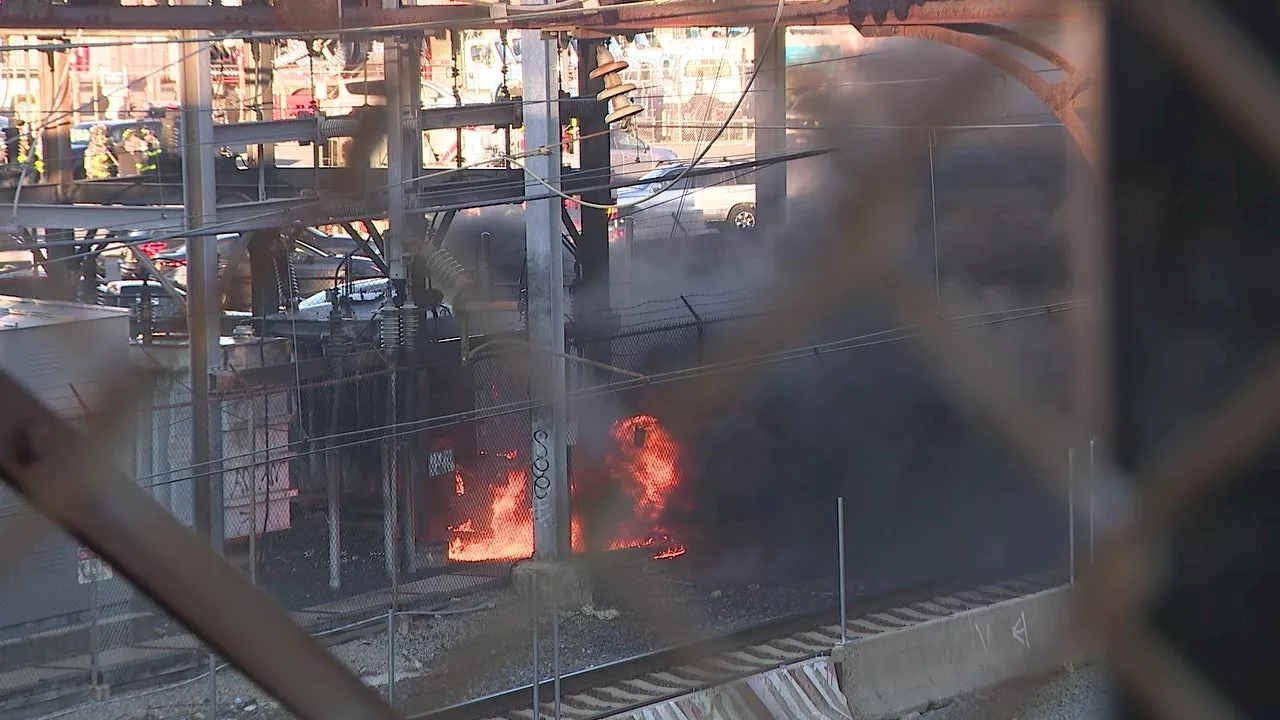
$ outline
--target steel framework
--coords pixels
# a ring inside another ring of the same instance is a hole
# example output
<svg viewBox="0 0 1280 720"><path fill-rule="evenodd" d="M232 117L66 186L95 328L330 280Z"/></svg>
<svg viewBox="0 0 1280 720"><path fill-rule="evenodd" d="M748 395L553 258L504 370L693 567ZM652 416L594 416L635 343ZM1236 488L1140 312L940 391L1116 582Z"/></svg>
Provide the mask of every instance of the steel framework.
<svg viewBox="0 0 1280 720"><path fill-rule="evenodd" d="M597 8L575 7L522 12L519 6L450 3L391 9L371 7L341 8L336 0L278 0L274 6L240 6L77 7L59 4L35 6L8 3L0 8L0 27L29 30L90 29L99 33L124 30L204 30L242 33L248 28L261 33L321 34L354 31L383 32L421 27L488 29L541 29L559 26L588 30L771 24L777 7L773 2L678 0L656 4L634 0L602 0ZM1054 20L1061 14L1055 4L1028 0L916 0L905 14L889 13L883 0L854 0L853 5L837 0L807 0L785 3L781 25L838 25L874 19L874 24L915 25L1033 22Z"/></svg>
<svg viewBox="0 0 1280 720"><path fill-rule="evenodd" d="M91 441L56 418L19 385L0 372L0 394L8 399L0 418L0 475L20 490L33 505L68 528L299 716L311 718L391 718L394 713L241 577L123 477L95 477L94 453L65 453L56 450ZM568 27L587 30L709 25L769 25L777 5L769 3L675 1L658 5L605 1L596 9L555 10L523 17L473 5L440 5L410 8L342 10L337 2L300 4L293 0L270 7L171 6L136 8L78 8L70 6L0 6L0 26L36 29L89 26L101 31L168 29L240 31L249 26L267 32L317 33L358 30L387 32L416 27L529 28ZM1010 72L1061 115L1065 115L1081 81L1042 87L981 40L951 27L1052 19L1058 15L1055 5L1034 0L942 0L900 3L907 12L889 12L890 3L854 1L851 5L821 1L786 4L781 24L857 24L868 34L886 33L941 41L976 53ZM314 219L313 213L352 219L369 216L371 209L351 199L332 207L314 200L299 198L249 206L261 214L272 208L260 228ZM17 205L14 213L19 224L102 226L101 218L54 222L55 213L81 212L74 207ZM178 222L179 209L124 207L118 223ZM1063 118L1087 157L1094 160L1082 123L1075 129ZM225 132L285 131L281 126ZM959 386L966 378L948 376L943 378ZM840 284L851 281L841 264ZM252 221L236 216L237 229ZM220 208L216 223L229 219Z"/></svg>

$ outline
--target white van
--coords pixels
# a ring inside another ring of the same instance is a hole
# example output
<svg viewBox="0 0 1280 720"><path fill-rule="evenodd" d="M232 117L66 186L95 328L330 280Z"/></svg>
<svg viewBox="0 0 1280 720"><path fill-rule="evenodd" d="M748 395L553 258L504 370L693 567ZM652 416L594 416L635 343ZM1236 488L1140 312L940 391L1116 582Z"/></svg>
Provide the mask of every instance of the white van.
<svg viewBox="0 0 1280 720"><path fill-rule="evenodd" d="M737 61L726 55L701 52L696 52L679 56L674 74L674 83L680 98L688 99L698 95L711 95L723 101L732 102L742 92L744 80L750 68L745 68Z"/></svg>

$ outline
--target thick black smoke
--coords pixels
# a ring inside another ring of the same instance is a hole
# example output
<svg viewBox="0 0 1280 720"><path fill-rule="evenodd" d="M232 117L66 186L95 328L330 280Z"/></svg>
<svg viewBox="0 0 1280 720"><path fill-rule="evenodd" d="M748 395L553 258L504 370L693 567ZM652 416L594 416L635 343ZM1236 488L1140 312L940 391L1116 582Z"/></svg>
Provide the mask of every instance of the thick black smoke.
<svg viewBox="0 0 1280 720"><path fill-rule="evenodd" d="M961 575L1038 570L1062 562L1067 552L1067 509L1045 497L1014 452L934 384L909 340L787 362L741 374L729 396L708 417L694 385L672 386L655 401L685 445L684 482L664 520L688 544L690 561L704 563L707 572L746 582L787 582L834 576L837 496L845 496L848 558L851 583L875 588ZM932 287L937 267L945 316L954 317L1062 301L1069 292L1062 205L1066 202L1065 172L1073 151L1059 128L938 132L930 171L930 143L926 132L900 162L909 163L908 200L914 203L912 228L892 249ZM1071 375L1071 357L1062 316L1047 316L966 330L1032 380L1047 407L1065 412ZM772 317L762 321L785 329L778 344L796 347L893 327L893 322L853 288L843 295L822 299L828 318ZM785 282L803 285L805 273L831 258L825 240L835 231L854 239L860 228L832 227L807 211L785 231L792 250L780 261ZM911 114L906 100L865 92L857 97L868 112L842 115L855 126ZM872 133L860 127L841 133L842 141L873 156L894 133ZM830 201L846 176L833 172L821 202ZM736 348L724 345L718 352L731 356Z"/></svg>

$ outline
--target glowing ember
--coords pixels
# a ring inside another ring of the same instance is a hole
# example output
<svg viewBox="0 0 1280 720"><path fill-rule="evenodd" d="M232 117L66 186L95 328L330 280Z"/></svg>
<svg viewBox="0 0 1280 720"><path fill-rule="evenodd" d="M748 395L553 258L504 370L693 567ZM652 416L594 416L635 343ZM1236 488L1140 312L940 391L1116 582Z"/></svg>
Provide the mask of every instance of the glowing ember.
<svg viewBox="0 0 1280 720"><path fill-rule="evenodd" d="M656 419L645 414L617 421L611 430L618 449L607 458L611 478L634 502L633 518L620 527L609 546L610 550L641 547L663 548L652 557L656 559L670 559L686 553L684 546L677 544L657 525L670 495L680 483L678 465L680 448ZM470 517L453 528L454 536L449 545L449 560L469 562L511 560L530 557L533 550L533 524L527 470L508 470L506 484L493 489L487 531L477 531ZM575 514L571 523L571 542L574 552L586 550L580 517ZM455 474L455 495L462 496L469 492L461 471ZM498 454L513 461L518 456L514 450Z"/></svg>
<svg viewBox="0 0 1280 720"><path fill-rule="evenodd" d="M682 556L687 552L685 547L682 545L674 545L652 556L656 560L670 559Z"/></svg>
<svg viewBox="0 0 1280 720"><path fill-rule="evenodd" d="M492 513L487 533L475 533L470 537L455 536L450 543L448 554L450 560L470 562L523 559L531 556L533 551L533 539L532 522L527 491L528 479L526 470L518 469L508 471L505 485L495 488L491 507ZM456 532L461 532L462 527L472 528L471 519L461 524Z"/></svg>

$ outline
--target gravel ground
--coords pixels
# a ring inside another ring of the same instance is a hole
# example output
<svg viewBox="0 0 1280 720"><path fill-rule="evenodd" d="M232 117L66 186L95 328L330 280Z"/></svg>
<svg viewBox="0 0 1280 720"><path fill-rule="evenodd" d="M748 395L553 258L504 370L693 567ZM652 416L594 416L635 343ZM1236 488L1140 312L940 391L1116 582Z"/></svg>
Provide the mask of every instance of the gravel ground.
<svg viewBox="0 0 1280 720"><path fill-rule="evenodd" d="M559 618L561 672L572 672L836 603L834 583L816 582L804 587L764 587L753 584L711 586L684 576L680 562L628 564L596 576L594 606L561 610ZM530 683L532 674L532 609L529 601L503 589L458 598L449 609L458 613L439 617L407 616L396 634L397 706L409 713L422 712ZM174 688L117 698L48 717L69 720L221 720L229 718L282 719L290 717L261 691L232 670L218 672L219 707L215 713L208 710L208 679L203 677ZM371 685L381 688L386 684L387 660L386 632L331 647L333 654ZM550 640L552 632L550 614L544 610L540 634L540 663L544 676L551 676Z"/></svg>
<svg viewBox="0 0 1280 720"><path fill-rule="evenodd" d="M1013 683L983 694L962 698L941 708L919 715L907 716L927 720L1097 720L1110 717L1106 679L1100 667L1091 666L1071 671L1066 671L1039 680ZM1032 694L1021 703L1029 689Z"/></svg>

